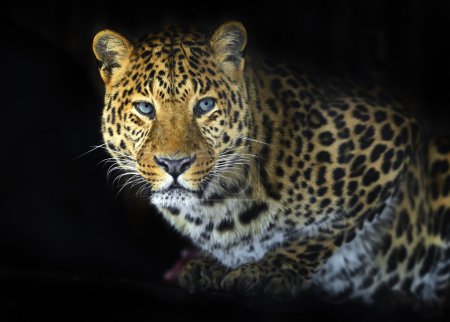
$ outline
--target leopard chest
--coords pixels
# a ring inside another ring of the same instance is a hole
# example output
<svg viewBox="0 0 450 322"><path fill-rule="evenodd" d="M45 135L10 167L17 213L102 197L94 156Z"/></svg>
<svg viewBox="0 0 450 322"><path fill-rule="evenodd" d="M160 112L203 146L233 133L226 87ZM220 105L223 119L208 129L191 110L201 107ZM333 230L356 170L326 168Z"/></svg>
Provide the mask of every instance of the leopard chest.
<svg viewBox="0 0 450 322"><path fill-rule="evenodd" d="M251 262L259 261L271 249L285 241L287 232L276 224L276 206L265 204L230 199L211 204L207 204L198 202L180 206L159 207L167 221L180 232L191 239L194 244L220 261L223 265L232 268Z"/></svg>

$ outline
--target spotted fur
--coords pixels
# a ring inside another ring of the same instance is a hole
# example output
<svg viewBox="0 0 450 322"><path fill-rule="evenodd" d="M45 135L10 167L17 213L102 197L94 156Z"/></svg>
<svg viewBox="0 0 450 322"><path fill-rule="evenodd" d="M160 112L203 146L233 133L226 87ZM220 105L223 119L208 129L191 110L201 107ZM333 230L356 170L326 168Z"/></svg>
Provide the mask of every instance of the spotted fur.
<svg viewBox="0 0 450 322"><path fill-rule="evenodd" d="M210 36L198 32L169 27L133 43L109 30L100 32L94 39L94 50L106 88L102 127L106 147L122 169L131 175L131 182L139 183L169 223L204 251L204 257L192 261L181 274L180 284L194 291L213 289L249 294L264 293L275 296L293 296L308 289L335 301L358 300L368 303L376 302L386 291L401 294L420 303L440 303L444 297L450 276L450 197L450 143L440 140L425 141L414 116L370 80L356 81L345 78L320 78L293 67L245 57L246 31L240 23L230 22L221 26ZM177 160L190 158L195 161L176 178L157 162L158 158ZM212 110L201 115L195 112L196 103L207 96L217 103ZM132 105L140 100L154 105L154 115L141 115Z"/></svg>

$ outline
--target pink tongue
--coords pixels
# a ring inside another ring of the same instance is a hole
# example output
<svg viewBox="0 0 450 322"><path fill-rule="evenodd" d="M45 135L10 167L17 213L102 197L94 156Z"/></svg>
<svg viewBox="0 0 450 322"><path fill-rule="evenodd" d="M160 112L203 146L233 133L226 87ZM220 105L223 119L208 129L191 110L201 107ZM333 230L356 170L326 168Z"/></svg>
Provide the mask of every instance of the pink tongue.
<svg viewBox="0 0 450 322"><path fill-rule="evenodd" d="M181 251L180 256L180 257L171 268L164 273L163 278L166 281L170 283L177 284L178 282L178 278L183 268L189 260L195 257L199 254L199 251L191 248L186 248Z"/></svg>

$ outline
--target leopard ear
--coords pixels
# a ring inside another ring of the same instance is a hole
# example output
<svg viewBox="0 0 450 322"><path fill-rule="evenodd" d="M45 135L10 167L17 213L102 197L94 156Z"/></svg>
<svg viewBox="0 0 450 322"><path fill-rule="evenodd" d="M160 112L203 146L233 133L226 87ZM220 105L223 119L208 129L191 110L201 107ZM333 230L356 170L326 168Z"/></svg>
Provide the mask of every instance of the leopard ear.
<svg viewBox="0 0 450 322"><path fill-rule="evenodd" d="M247 41L247 33L243 25L239 22L232 21L223 24L214 32L210 40L210 43L216 56L217 61L224 71L232 77L236 77L243 73L244 65L244 51Z"/></svg>
<svg viewBox="0 0 450 322"><path fill-rule="evenodd" d="M127 59L132 51L132 44L123 36L111 30L102 30L94 37L93 44L93 51L99 63L99 69L102 78L106 85L110 82L115 69L118 69L122 67L127 63L128 59Z"/></svg>

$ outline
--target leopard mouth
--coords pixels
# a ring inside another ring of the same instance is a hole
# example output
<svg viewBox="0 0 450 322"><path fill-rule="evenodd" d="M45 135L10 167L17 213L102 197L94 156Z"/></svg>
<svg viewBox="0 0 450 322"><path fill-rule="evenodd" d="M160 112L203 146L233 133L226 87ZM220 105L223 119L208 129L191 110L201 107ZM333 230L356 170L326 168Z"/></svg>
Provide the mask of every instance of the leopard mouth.
<svg viewBox="0 0 450 322"><path fill-rule="evenodd" d="M176 180L174 180L172 184L166 189L165 190L165 191L178 190L176 189L180 190L184 190L189 191L189 189L188 189L183 186Z"/></svg>
<svg viewBox="0 0 450 322"><path fill-rule="evenodd" d="M199 193L198 191L191 189L188 188L178 182L178 180L174 180L171 185L163 189L154 192L159 193Z"/></svg>
<svg viewBox="0 0 450 322"><path fill-rule="evenodd" d="M215 193L210 191L210 184L217 177L213 176L206 176L202 178L202 183L197 189L193 189L188 186L186 186L183 182L179 182L178 178L174 180L168 185L159 189L156 189L150 192L150 198L153 203L158 204L181 203L187 202L190 203L195 203L203 200L208 199L208 195Z"/></svg>
<svg viewBox="0 0 450 322"><path fill-rule="evenodd" d="M165 193L174 194L186 194L191 193L191 194L195 193L199 193L197 191L191 190L182 186L178 184L176 185L172 185L169 187L165 189L158 191L156 191L156 193L167 194Z"/></svg>

